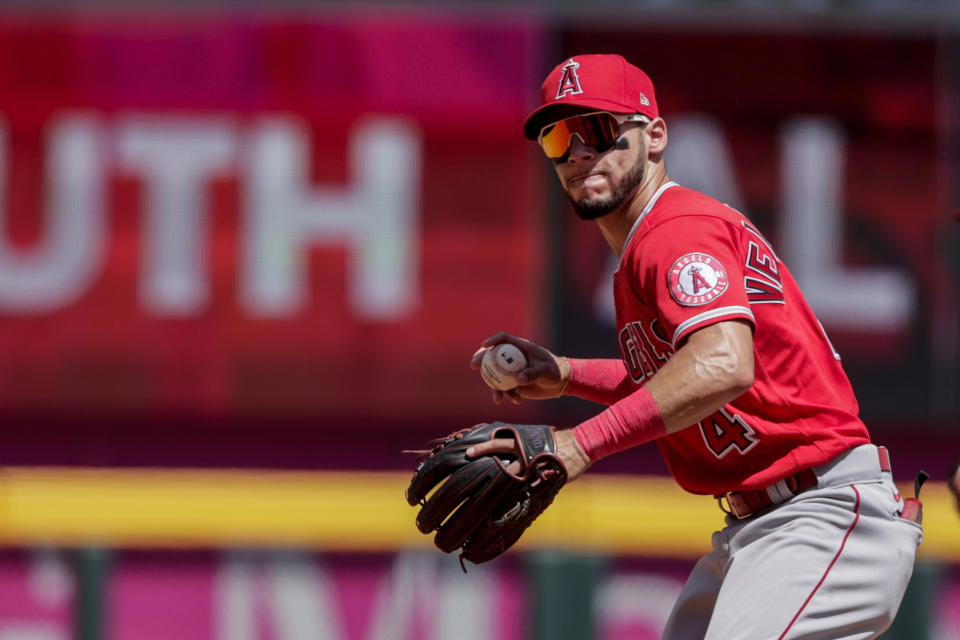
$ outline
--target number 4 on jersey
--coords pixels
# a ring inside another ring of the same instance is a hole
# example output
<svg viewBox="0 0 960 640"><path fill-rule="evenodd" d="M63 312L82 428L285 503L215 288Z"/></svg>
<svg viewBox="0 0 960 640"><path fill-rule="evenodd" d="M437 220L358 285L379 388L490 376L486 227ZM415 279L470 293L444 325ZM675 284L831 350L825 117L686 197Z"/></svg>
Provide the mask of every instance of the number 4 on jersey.
<svg viewBox="0 0 960 640"><path fill-rule="evenodd" d="M722 458L735 448L744 453L754 446L758 441L752 428L738 415L733 414L722 407L719 411L700 421L699 426L705 442L708 447L718 458Z"/></svg>

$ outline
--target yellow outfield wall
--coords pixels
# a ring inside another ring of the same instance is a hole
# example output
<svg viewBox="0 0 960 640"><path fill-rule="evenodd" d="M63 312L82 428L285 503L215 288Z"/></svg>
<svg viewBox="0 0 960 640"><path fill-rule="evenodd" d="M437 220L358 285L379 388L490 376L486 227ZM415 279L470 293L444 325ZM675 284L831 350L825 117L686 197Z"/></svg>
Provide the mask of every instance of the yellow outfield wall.
<svg viewBox="0 0 960 640"><path fill-rule="evenodd" d="M336 551L384 551L432 545L429 537L419 533L414 526L416 510L405 503L404 492L410 473L306 472L143 469L9 468L0 471L0 543L9 546L100 546L120 548L289 547ZM555 502L524 536L520 547L541 547L630 555L692 557L707 551L711 532L723 526L722 515L712 498L684 493L668 477L587 475L563 490ZM960 517L944 484L928 483L923 490L925 538L920 557L929 560L960 562ZM912 494L912 486L900 488Z"/></svg>

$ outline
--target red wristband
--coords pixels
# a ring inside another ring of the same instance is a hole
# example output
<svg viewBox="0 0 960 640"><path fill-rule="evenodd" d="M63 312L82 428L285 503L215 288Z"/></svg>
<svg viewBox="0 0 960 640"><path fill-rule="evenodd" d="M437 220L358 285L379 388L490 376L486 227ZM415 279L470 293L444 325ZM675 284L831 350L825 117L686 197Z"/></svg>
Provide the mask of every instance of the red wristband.
<svg viewBox="0 0 960 640"><path fill-rule="evenodd" d="M657 439L667 434L662 416L649 390L643 387L599 414L575 427L573 433L578 443L591 461L596 461L611 454Z"/></svg>
<svg viewBox="0 0 960 640"><path fill-rule="evenodd" d="M622 360L616 359L587 359L567 358L570 368L570 377L564 391L564 395L576 396L600 404L610 405L630 394L635 388L627 373Z"/></svg>

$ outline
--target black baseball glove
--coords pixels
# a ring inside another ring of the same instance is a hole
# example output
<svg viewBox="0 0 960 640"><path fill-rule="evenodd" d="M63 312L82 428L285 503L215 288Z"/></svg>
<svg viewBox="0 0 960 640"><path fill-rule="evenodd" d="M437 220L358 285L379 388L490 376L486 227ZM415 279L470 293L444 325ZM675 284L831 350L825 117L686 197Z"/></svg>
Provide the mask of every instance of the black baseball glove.
<svg viewBox="0 0 960 640"><path fill-rule="evenodd" d="M529 526L550 504L567 479L566 469L557 455L552 426L514 425L501 422L479 424L432 443L433 449L418 452L422 455L405 495L410 506L422 505L416 519L417 526L422 533L436 532L434 540L437 547L447 553L461 547L460 558L478 564L495 558L511 547ZM513 474L507 469L517 456L503 454L485 455L469 459L465 455L466 448L496 438L513 438L518 445L520 470Z"/></svg>

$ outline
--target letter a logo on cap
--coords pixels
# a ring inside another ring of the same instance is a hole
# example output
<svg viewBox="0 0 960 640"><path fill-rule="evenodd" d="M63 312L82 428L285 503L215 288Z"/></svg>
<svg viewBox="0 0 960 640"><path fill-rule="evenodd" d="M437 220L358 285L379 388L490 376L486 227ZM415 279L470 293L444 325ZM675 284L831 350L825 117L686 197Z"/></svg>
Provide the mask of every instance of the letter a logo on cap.
<svg viewBox="0 0 960 640"><path fill-rule="evenodd" d="M562 72L559 83L556 99L559 99L569 94L572 95L583 93L577 71L580 65L571 58L562 68Z"/></svg>

